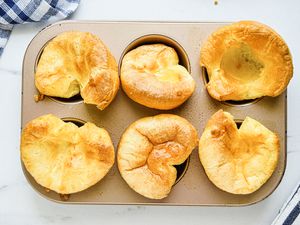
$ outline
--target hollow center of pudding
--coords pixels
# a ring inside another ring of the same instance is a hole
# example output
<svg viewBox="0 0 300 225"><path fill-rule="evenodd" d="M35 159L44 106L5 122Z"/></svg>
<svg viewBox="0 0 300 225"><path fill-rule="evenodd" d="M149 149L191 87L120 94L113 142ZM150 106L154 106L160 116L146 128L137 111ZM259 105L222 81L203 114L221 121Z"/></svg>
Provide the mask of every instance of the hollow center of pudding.
<svg viewBox="0 0 300 225"><path fill-rule="evenodd" d="M220 67L224 72L227 76L230 76L242 82L248 82L253 81L259 78L261 74L264 67L263 63L256 57L254 52L252 51L250 47L244 44L241 44L241 45L237 47L237 46L230 47L224 54L222 58Z"/></svg>

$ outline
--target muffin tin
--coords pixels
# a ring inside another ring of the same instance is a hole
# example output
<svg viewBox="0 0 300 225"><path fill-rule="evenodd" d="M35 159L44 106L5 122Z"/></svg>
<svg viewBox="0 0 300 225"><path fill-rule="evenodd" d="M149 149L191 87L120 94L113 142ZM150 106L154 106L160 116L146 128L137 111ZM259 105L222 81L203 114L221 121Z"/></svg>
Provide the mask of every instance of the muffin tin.
<svg viewBox="0 0 300 225"><path fill-rule="evenodd" d="M280 156L277 168L270 179L256 192L246 195L234 195L223 191L214 186L208 179L198 158L198 149L194 150L190 157L183 165L177 166L178 175L176 183L168 197L161 200L154 200L148 199L138 194L129 187L119 174L116 162L110 171L100 182L84 191L68 196L62 196L39 185L35 181L22 165L24 173L28 181L37 192L47 199L62 203L77 204L140 204L163 205L191 205L238 206L252 204L262 200L272 193L280 182L285 171L286 159L286 111L287 105L286 92L275 98L266 97L246 102L218 102L210 97L205 88L208 77L204 68L199 67L199 56L201 45L212 32L227 23L207 23L129 22L65 21L48 26L36 35L29 45L24 56L23 67L22 106L22 127L31 120L39 116L50 113L79 125L87 121L92 122L100 127L104 127L110 134L116 150L120 138L125 129L133 122L143 117L166 113L172 113L183 117L190 121L196 128L200 137L206 123L212 114L221 109L229 112L235 117L238 125L247 116L254 118L279 135L280 141ZM179 107L173 110L164 111L147 108L134 102L120 89L115 99L105 110L101 111L93 105L84 104L80 96L75 96L68 100L59 98L45 97L43 101L35 102L34 96L38 94L34 84L34 78L35 68L45 45L53 38L60 33L72 30L90 32L99 36L110 50L119 63L119 69L125 53L138 46L151 43L163 43L172 47L177 51L181 65L185 66L191 73L196 82L196 89L192 97Z"/></svg>

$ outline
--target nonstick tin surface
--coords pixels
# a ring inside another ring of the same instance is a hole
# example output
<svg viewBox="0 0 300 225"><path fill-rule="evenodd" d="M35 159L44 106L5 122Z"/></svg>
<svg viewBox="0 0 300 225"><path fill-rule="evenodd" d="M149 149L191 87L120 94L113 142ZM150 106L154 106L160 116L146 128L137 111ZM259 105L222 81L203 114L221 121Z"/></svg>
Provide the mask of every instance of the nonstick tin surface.
<svg viewBox="0 0 300 225"><path fill-rule="evenodd" d="M91 204L143 204L166 205L217 205L236 206L252 204L262 200L273 192L281 180L285 169L286 159L286 92L275 98L265 97L256 101L239 104L232 102L224 103L216 101L209 96L205 88L205 77L199 65L199 57L201 45L212 32L227 23L201 23L191 22L187 23L147 22L108 22L86 21L66 21L57 23L47 27L37 34L28 47L24 57L23 68L22 107L22 127L31 120L39 116L51 113L61 118L69 120L93 122L100 127L104 127L110 134L116 150L119 141L122 134L131 123L143 117L166 113L176 114L189 120L196 128L200 137L207 121L217 110L222 109L231 113L237 121L241 121L247 116L254 118L279 135L280 139L280 156L278 165L271 178L256 192L246 195L233 195L220 190L211 183L207 177L199 160L197 148L193 151L187 164L187 168L181 168L184 174L175 185L167 198L160 200L150 200L134 192L121 177L118 171L117 162L103 180L86 190L69 196L68 200L63 200L60 195L37 184L23 166L24 173L29 182L36 191L48 199L64 203ZM166 111L151 109L133 102L120 88L115 99L105 110L101 111L93 105L84 104L79 97L67 101L46 97L43 101L35 102L34 95L38 94L34 84L34 74L36 64L45 44L59 34L66 31L87 31L99 36L109 49L120 64L122 55L127 51L139 45L150 43L163 43L171 46L179 53L180 63L189 69L196 83L196 90L190 99L178 108Z"/></svg>

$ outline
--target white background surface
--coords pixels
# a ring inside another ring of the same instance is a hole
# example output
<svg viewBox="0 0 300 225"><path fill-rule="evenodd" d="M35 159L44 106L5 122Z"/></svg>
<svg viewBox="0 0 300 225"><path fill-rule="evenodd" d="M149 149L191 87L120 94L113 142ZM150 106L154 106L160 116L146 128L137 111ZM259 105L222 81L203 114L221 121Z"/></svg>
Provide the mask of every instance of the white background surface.
<svg viewBox="0 0 300 225"><path fill-rule="evenodd" d="M299 126L300 96L299 70L300 60L300 1L268 1L256 0L246 1L220 0L219 4L215 7L213 0L153 0L149 1L135 0L111 0L107 1L83 0L78 9L71 19L108 20L149 20L172 21L236 21L244 19L258 20L269 25L278 31L284 38L289 46L293 56L295 69L293 78L288 89L288 153L286 173L280 185L270 197L259 203L251 206L238 208L212 207L179 207L135 206L99 206L61 205L45 200L35 193L26 181L20 166L19 155L19 138L20 132L21 82L22 60L26 48L32 38L46 24L29 24L15 27L8 44L0 61L0 113L1 123L0 136L1 140L0 157L0 225L21 224L73 224L170 224L174 225L191 224L213 224L248 225L270 224L289 195L300 179L300 130Z"/></svg>

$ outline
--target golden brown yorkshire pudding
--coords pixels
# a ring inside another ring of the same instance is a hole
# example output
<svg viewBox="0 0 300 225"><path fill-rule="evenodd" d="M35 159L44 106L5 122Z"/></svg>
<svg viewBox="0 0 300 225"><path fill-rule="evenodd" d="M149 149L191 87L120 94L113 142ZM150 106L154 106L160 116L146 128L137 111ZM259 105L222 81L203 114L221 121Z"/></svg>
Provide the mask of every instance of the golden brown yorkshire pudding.
<svg viewBox="0 0 300 225"><path fill-rule="evenodd" d="M188 121L181 117L169 114L163 114L155 116L143 118L131 124L123 134L119 144L117 158L119 170L123 178L132 189L138 193L148 198L155 199L161 199L167 196L175 182L177 173L174 165L182 164L188 157L196 146L198 141L197 132L193 126Z"/></svg>
<svg viewBox="0 0 300 225"><path fill-rule="evenodd" d="M263 96L270 96L274 97L280 95L286 88L293 74L293 68L292 59L288 47L282 38L276 32L266 25L257 22L247 21L241 21L221 28L214 32L203 45L200 55L200 65L206 68L209 77L209 81L207 85L207 90L212 97L220 101L231 100L243 100L259 98Z"/></svg>
<svg viewBox="0 0 300 225"><path fill-rule="evenodd" d="M66 32L57 36L47 44L42 53L36 69L35 78L35 84L40 93L49 96L65 98L69 98L80 93L85 103L96 105L101 110L107 107L114 98L119 88L119 81L117 65L114 58L108 49L98 37L88 32Z"/></svg>
<svg viewBox="0 0 300 225"><path fill-rule="evenodd" d="M192 77L184 67L178 64L179 60L176 51L172 48L162 44L151 44L149 45L143 45L136 48L127 53L122 60L121 73L121 78L122 88L131 99L145 106L152 108L164 110L172 109L180 105L190 97L194 91L195 87L195 83Z"/></svg>
<svg viewBox="0 0 300 225"><path fill-rule="evenodd" d="M68 194L78 192L86 189L98 182L106 175L114 163L114 148L108 132L104 129L98 127L91 123L86 123L79 128L74 123L66 123L53 115L49 114L37 118L29 122L22 131L21 140L21 158L27 170L39 184L49 189L61 194Z"/></svg>
<svg viewBox="0 0 300 225"><path fill-rule="evenodd" d="M200 139L199 146L199 156L202 164L209 179L219 188L227 192L235 194L248 194L253 192L260 188L270 177L275 169L278 161L279 153L279 137L254 119L246 117L239 129L234 121L232 116L228 113L220 110L210 118Z"/></svg>

